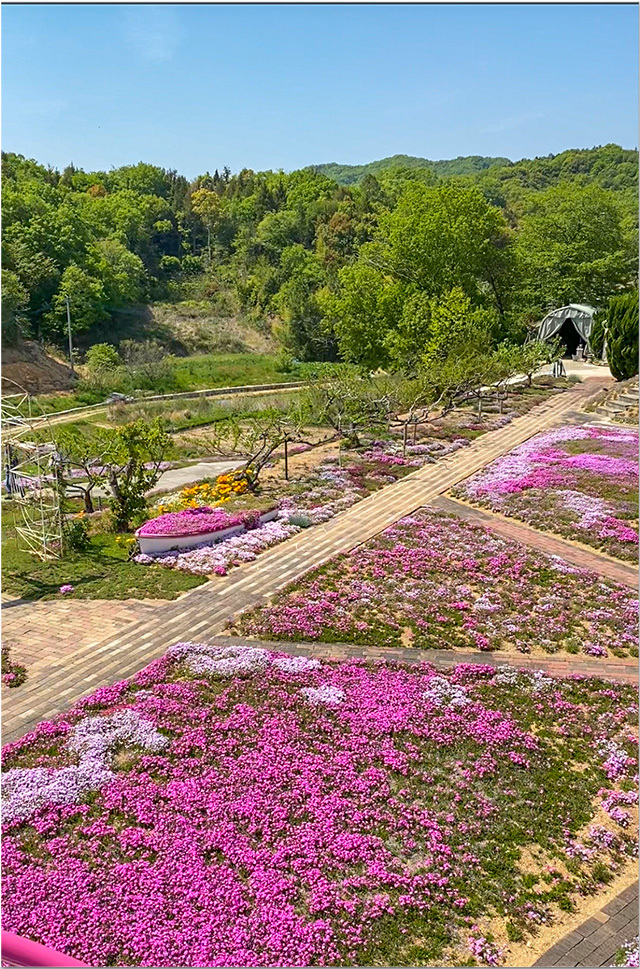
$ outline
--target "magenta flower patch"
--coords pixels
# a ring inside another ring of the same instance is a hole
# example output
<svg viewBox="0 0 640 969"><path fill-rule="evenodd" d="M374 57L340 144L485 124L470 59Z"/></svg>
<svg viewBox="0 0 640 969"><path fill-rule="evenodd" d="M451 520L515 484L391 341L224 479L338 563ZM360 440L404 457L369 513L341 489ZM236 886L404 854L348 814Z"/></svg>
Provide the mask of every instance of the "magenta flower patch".
<svg viewBox="0 0 640 969"><path fill-rule="evenodd" d="M165 514L148 521L139 529L137 534L141 536L159 536L180 537L218 532L239 525L248 528L255 527L261 518L258 510L241 511L234 513L229 513L221 509L204 506L195 508L189 508L179 512Z"/></svg>
<svg viewBox="0 0 640 969"><path fill-rule="evenodd" d="M283 966L444 964L465 964L470 956L494 966L508 955L483 926L488 919L509 920L526 938L549 919L550 905L581 890L593 861L622 866L634 851L634 832L626 811L637 765L630 729L636 714L637 690L588 678L555 680L542 675L467 664L442 673L429 666L325 662L277 654L242 643L180 643L132 679L96 691L55 722L44 724L4 750L3 927L98 966ZM570 875L540 881L533 893L517 859L524 848L573 864ZM610 814L590 829L585 851L577 839L603 803Z"/></svg>
<svg viewBox="0 0 640 969"><path fill-rule="evenodd" d="M600 548L621 559L638 561L638 533L636 525L638 501L638 434L636 430L594 426L558 428L538 435L497 460L454 490L461 497L539 527Z"/></svg>
<svg viewBox="0 0 640 969"><path fill-rule="evenodd" d="M235 625L240 632L268 640L315 640L390 647L471 648L486 652L500 649L552 653L567 649L594 657L607 657L611 650L634 650L637 645L637 598L631 590L602 580L599 576L500 537L486 528L425 509L396 523L369 542L311 572L265 605L241 614Z"/></svg>

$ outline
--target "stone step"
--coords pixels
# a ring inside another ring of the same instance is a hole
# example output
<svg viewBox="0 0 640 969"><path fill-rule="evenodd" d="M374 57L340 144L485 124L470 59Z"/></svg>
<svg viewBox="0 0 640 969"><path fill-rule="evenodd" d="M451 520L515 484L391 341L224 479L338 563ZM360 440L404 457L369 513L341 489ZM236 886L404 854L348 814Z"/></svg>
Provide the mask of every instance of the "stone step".
<svg viewBox="0 0 640 969"><path fill-rule="evenodd" d="M607 417L616 416L620 414L621 410L613 407L610 403L599 406L597 412Z"/></svg>
<svg viewBox="0 0 640 969"><path fill-rule="evenodd" d="M635 406L636 408L638 405L638 401L627 403L616 400L608 401L601 405L600 410L606 413L615 414L623 413Z"/></svg>

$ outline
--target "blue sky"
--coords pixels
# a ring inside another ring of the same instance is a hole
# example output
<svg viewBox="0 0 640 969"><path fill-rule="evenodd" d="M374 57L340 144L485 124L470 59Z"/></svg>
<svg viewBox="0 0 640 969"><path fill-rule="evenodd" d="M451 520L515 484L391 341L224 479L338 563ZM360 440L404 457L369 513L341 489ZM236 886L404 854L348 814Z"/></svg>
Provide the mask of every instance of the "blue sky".
<svg viewBox="0 0 640 969"><path fill-rule="evenodd" d="M6 5L2 6L2 147L62 168L69 160L86 169L105 169L142 160L178 170L190 177L218 167L289 170L320 162L362 163L400 152L437 159L469 154L500 155L515 159L615 141L627 148L637 146L638 8L634 5L322 5Z"/></svg>

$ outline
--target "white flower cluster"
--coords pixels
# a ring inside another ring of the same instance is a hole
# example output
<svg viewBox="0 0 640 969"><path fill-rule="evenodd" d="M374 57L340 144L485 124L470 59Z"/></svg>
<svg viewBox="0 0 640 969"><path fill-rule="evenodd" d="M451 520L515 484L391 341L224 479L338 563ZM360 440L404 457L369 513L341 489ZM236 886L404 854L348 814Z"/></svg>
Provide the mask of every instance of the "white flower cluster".
<svg viewBox="0 0 640 969"><path fill-rule="evenodd" d="M153 753L159 752L167 746L169 742L167 738L158 732L151 722L143 719L133 710L128 709L116 712L108 716L95 716L83 718L73 729L67 743L69 751L78 754L81 760L91 760L99 762L104 766L108 765L110 755L116 743L124 743L130 746L140 746Z"/></svg>
<svg viewBox="0 0 640 969"><path fill-rule="evenodd" d="M325 704L331 706L340 704L345 698L345 692L339 688L328 685L325 685L318 688L304 688L299 692L308 700L314 704Z"/></svg>
<svg viewBox="0 0 640 969"><path fill-rule="evenodd" d="M548 687L554 683L553 678L544 673L542 670L532 670L513 668L506 668L499 671L494 678L494 682L498 684L507 684L511 685L522 684L524 680L528 680L534 692L538 692Z"/></svg>
<svg viewBox="0 0 640 969"><path fill-rule="evenodd" d="M184 661L191 672L196 674L213 675L224 677L231 677L239 675L247 675L264 670L270 663L270 656L267 650L239 645L215 645L181 642L171 647L166 653L172 658Z"/></svg>
<svg viewBox="0 0 640 969"><path fill-rule="evenodd" d="M139 746L151 752L159 752L170 743L149 721L142 719L134 710L125 710L106 716L85 717L72 730L67 741L67 750L79 756L79 763L64 768L15 768L2 775L2 812L4 821L26 818L41 807L49 804L64 805L76 803L82 796L101 787L115 777L110 767L112 752L118 743Z"/></svg>
<svg viewBox="0 0 640 969"><path fill-rule="evenodd" d="M295 673L304 673L321 667L321 661L304 656L284 656L274 659L273 666L282 672Z"/></svg>
<svg viewBox="0 0 640 969"><path fill-rule="evenodd" d="M423 697L436 705L440 707L463 707L471 702L464 687L454 683L442 676L434 675L428 681L428 687L423 693Z"/></svg>
<svg viewBox="0 0 640 969"><path fill-rule="evenodd" d="M296 673L303 673L320 668L320 661L303 656L279 656L272 658L271 654L265 649L238 644L210 644L186 642L180 642L169 648L167 655L174 659L185 662L191 672L196 674L213 675L224 677L230 677L260 672L271 666L283 672Z"/></svg>

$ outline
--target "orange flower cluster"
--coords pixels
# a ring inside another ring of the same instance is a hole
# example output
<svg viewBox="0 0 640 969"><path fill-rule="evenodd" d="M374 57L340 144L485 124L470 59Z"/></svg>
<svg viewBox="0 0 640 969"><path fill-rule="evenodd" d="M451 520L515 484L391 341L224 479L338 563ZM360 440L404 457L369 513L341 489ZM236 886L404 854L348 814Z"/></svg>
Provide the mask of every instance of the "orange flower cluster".
<svg viewBox="0 0 640 969"><path fill-rule="evenodd" d="M180 499L182 507L197 507L209 504L220 504L236 496L244 494L249 491L252 480L251 468L246 471L234 471L218 476L213 484L205 482L183 489L180 493Z"/></svg>

